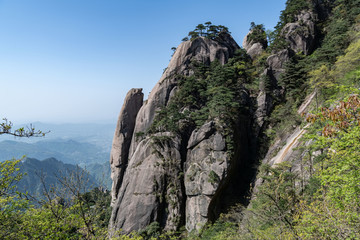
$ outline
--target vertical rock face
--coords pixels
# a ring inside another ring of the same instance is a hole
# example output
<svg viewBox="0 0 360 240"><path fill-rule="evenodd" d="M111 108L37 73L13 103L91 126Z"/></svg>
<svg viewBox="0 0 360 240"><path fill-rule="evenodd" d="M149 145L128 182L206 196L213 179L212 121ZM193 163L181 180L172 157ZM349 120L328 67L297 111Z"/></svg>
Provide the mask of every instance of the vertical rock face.
<svg viewBox="0 0 360 240"><path fill-rule="evenodd" d="M314 48L315 44L316 31L315 30L315 22L316 20L314 14L311 12L306 11L302 11L299 15L295 16L296 22L291 23L287 23L282 30L282 34L290 45L290 48L296 52L302 52L306 55L310 54Z"/></svg>
<svg viewBox="0 0 360 240"><path fill-rule="evenodd" d="M301 52L306 55L309 55L315 49L317 35L315 26L318 16L322 13L306 10L308 11L301 11L299 15L294 16L295 21L291 23L287 23L281 30L281 35L288 44L288 48L278 50L268 57L266 62L268 67L261 76L270 80L272 94L270 94L260 87L260 92L257 98L257 103L258 107L255 113L255 121L257 125L255 130L256 134L260 132L263 127L265 117L271 112L273 105L272 95L280 96L283 91L278 85L278 82L285 70L286 63L297 53ZM320 9L323 4L321 0L313 1L314 9ZM244 43L247 39L247 36L244 40Z"/></svg>
<svg viewBox="0 0 360 240"><path fill-rule="evenodd" d="M184 174L185 190L187 198L186 205L186 228L190 231L194 229L199 230L208 220L209 210L208 208L212 199L219 187L227 176L227 171L230 163L230 159L226 151L224 151L226 146L224 137L215 130L215 125L213 121L205 124L198 130L193 132L188 143L187 159Z"/></svg>
<svg viewBox="0 0 360 240"><path fill-rule="evenodd" d="M150 126L155 116L156 111L161 109L161 107L166 106L173 92L176 88L178 80L177 75L181 75L188 76L192 74L192 70L190 68L191 61L197 61L202 63L209 64L216 59L220 61L221 64L225 64L229 58L231 58L239 47L230 35L224 33L219 35L219 41L215 41L207 38L201 37L194 40L181 43L177 48L168 66L160 79L150 93L148 99L140 110L137 117L135 129L135 132L145 132ZM137 147L137 141L134 137L130 149L130 157Z"/></svg>
<svg viewBox="0 0 360 240"><path fill-rule="evenodd" d="M143 96L142 89L131 89L127 94L122 108L120 112L114 136L113 140L112 149L110 155L111 173L111 177L113 181L112 188L112 204L113 204L118 195L118 191L122 181L124 172L126 168L128 161L128 157L129 149L135 125L136 116L139 110L142 105L143 100Z"/></svg>
<svg viewBox="0 0 360 240"><path fill-rule="evenodd" d="M316 33L315 24L318 17L323 18L327 15L326 4L333 1L313 0L314 9L321 9L322 13L303 11L294 17L295 21L284 26L280 33L287 46L274 52L267 58L266 69L260 77L260 86L256 97L241 84L234 90L237 104L231 112L233 118L218 119L225 115L210 115L210 106L202 103L192 109L186 105L176 109L173 115L165 115L170 119L179 113L204 110L201 106L208 107L208 115L201 119L201 126L191 123L170 133L165 130L153 131L154 119L158 123L159 110L173 106L171 100L182 87L179 82L186 77L194 74L193 61L209 65L214 59L225 65L239 47L230 35L222 32L214 40L202 37L181 43L176 50L167 68L149 95L148 99L143 103L141 89L134 89L129 92L120 114L111 153L111 162L113 186L112 191L112 213L109 225L111 237L120 229L125 233L142 229L156 221L163 230L175 230L184 225L188 231L200 229L206 222L214 220L232 204L241 202L247 204L247 193L256 173L255 161L259 138L267 125L266 119L272 110L276 101L283 101L285 89L277 84L285 70L286 62L299 52L309 55L314 50L316 43ZM283 140L287 140L284 147L280 140L270 147L263 161L272 164L293 158L300 152L295 149L304 130L299 128L292 133L288 133ZM253 41L249 41L251 32L245 37L243 46L252 59L260 55L267 46L266 39ZM308 100L298 111L304 112L312 100ZM209 89L207 85L199 95L206 93ZM206 81L217 76L207 75ZM201 99L194 96L195 101ZM205 80L201 78L199 83ZM231 123L225 123L228 119Z"/></svg>
<svg viewBox="0 0 360 240"><path fill-rule="evenodd" d="M144 228L152 222L157 221L164 230L174 230L185 223L189 231L194 229L207 221L208 208L212 198L226 177L229 160L227 155L224 137L214 129L214 123L210 122L194 132L186 132L176 135L169 132L162 132L151 135L147 132L153 122L158 110L167 105L178 88L179 75L188 76L194 74L190 66L192 60L208 64L216 59L224 65L239 47L229 34L220 33L216 40L200 37L194 40L184 42L179 45L162 77L150 93L148 98L138 111L132 133L126 136L126 140L116 139L111 155L112 168L114 169L113 180L113 208L109 227L111 236L120 228L125 233ZM125 103L123 109L127 108Z"/></svg>

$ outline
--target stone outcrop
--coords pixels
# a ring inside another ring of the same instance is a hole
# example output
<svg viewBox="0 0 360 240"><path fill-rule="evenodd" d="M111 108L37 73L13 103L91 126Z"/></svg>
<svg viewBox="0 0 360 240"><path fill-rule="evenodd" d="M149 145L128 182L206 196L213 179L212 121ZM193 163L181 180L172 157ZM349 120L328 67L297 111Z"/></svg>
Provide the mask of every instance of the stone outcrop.
<svg viewBox="0 0 360 240"><path fill-rule="evenodd" d="M255 114L255 121L257 124L255 132L259 134L264 126L264 118L271 112L273 105L273 96L277 96L281 98L281 96L284 91L285 90L278 86L278 82L285 70L286 63L297 53L301 52L307 55L313 51L316 43L316 34L315 23L317 20L317 14L309 11L302 11L301 13L295 16L295 22L289 23L286 24L281 31L281 35L288 44L288 48L278 50L268 57L266 61L267 67L262 75L262 79L268 79L271 83L271 89L266 91L260 86L260 92L257 98L257 103L258 107Z"/></svg>
<svg viewBox="0 0 360 240"><path fill-rule="evenodd" d="M128 161L129 148L131 143L132 136L134 131L136 117L139 110L142 105L143 101L143 96L142 89L131 89L127 94L125 98L123 106L120 112L114 136L113 140L112 149L110 155L111 173L111 177L113 181L112 188L112 204L113 204L117 196L120 187L122 182L124 172L126 168Z"/></svg>
<svg viewBox="0 0 360 240"><path fill-rule="evenodd" d="M289 49L282 49L284 50L280 50L274 54L269 56L267 59L268 70L271 71L272 76L278 81L281 75L281 74L285 72L285 64L294 54L293 50Z"/></svg>
<svg viewBox="0 0 360 240"><path fill-rule="evenodd" d="M186 204L186 227L188 231L195 230L193 229L199 230L208 220L210 202L221 184L226 177L230 159L225 150L225 139L220 133L216 132L214 122L210 122L203 125L200 129L193 132L188 145L187 160L185 164L184 178L185 188L185 192L187 197Z"/></svg>
<svg viewBox="0 0 360 240"><path fill-rule="evenodd" d="M308 11L302 11L299 15L295 16L296 21L292 23L287 23L283 28L281 32L285 39L289 44L291 49L296 52L302 52L306 55L310 54L313 50L315 45L315 36L316 38L315 23L316 19L313 13Z"/></svg>
<svg viewBox="0 0 360 240"><path fill-rule="evenodd" d="M214 127L214 123L210 122L197 130L192 129L179 135L168 132L161 132L154 134L147 133L156 116L158 110L167 105L178 88L179 75L188 76L193 74L190 62L195 61L209 64L216 59L222 64L226 63L234 54L239 47L228 33L220 33L216 40L200 37L194 40L181 43L176 50L165 72L137 113L130 142L127 134L126 140L113 140L118 144L114 144L111 156L114 185L113 190L113 205L112 214L109 226L111 236L120 228L125 233L144 228L152 222L157 221L164 230L174 230L185 224L189 230L196 229L207 221L207 214L210 203L221 182L227 175L229 160L226 152L225 139ZM127 152L127 160L121 156ZM119 167L123 171L116 175Z"/></svg>
<svg viewBox="0 0 360 240"><path fill-rule="evenodd" d="M150 126L155 116L156 111L160 109L161 107L166 106L177 85L178 79L175 75L181 75L188 76L193 73L190 67L191 61L197 61L202 63L209 64L216 59L219 60L221 64L225 64L229 58L231 58L239 47L229 34L223 33L218 37L220 41L215 41L207 38L201 37L194 40L181 43L177 48L168 66L162 76L149 95L148 99L140 110L136 121L135 132L145 132ZM132 144L130 150L130 155L135 151L137 144L136 140L133 138Z"/></svg>
<svg viewBox="0 0 360 240"><path fill-rule="evenodd" d="M214 40L202 37L181 43L176 50L168 66L145 102L137 104L129 114L130 101L126 101L121 112L111 155L111 163L113 184L112 197L112 213L109 226L111 237L120 229L125 233L142 229L156 221L163 230L176 230L185 224L187 231L198 230L206 223L214 220L232 204L241 202L246 205L249 200L248 195L250 186L253 182L256 174L256 162L259 139L266 126L266 120L277 101L282 101L284 89L278 85L278 81L285 70L285 65L298 51L308 55L314 50L316 38L315 22L318 15L305 11L295 16L295 22L286 24L280 33L288 44L287 48L278 50L268 57L265 70L261 76L259 90L256 95L242 87L237 96L237 100L240 106L232 119L231 126L214 117L208 117L202 126L189 125L175 132L157 131L150 130L159 111L167 106L180 88L179 83L183 76L190 76L194 74L193 61L209 65L214 59L225 65L239 47L228 33L220 33ZM293 135L289 134L286 149L280 149L282 142L271 147L264 161L271 163L291 159L298 144L298 137L304 133L299 128ZM245 38L243 46L252 59L262 54L267 45L266 40L249 41L250 32ZM282 151L275 160L269 157L276 155L278 150ZM128 99L138 99L134 95Z"/></svg>
<svg viewBox="0 0 360 240"><path fill-rule="evenodd" d="M253 32L252 29L244 38L242 43L243 47L246 51L249 56L253 59L260 55L264 52L267 47L267 41L265 37L265 39L257 40L259 41L250 40L250 37ZM261 31L263 32L262 29Z"/></svg>
<svg viewBox="0 0 360 240"><path fill-rule="evenodd" d="M126 233L144 228L152 222L156 221L160 223L168 229L174 229L179 222L180 213L182 200L178 191L181 187L178 179L170 179L169 175L180 175L178 170L181 165L181 159L179 149L179 139L175 137L170 137L169 132L164 134L153 136L140 142L127 167L122 184L113 209L110 225L110 229L117 230L121 229Z"/></svg>

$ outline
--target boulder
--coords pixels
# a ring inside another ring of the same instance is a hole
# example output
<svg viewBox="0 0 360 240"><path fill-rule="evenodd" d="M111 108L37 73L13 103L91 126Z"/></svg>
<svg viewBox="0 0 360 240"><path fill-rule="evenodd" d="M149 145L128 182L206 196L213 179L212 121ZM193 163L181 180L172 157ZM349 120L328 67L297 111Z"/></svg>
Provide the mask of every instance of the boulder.
<svg viewBox="0 0 360 240"><path fill-rule="evenodd" d="M306 11L302 11L299 15L295 16L296 21L292 23L287 23L283 28L281 32L285 39L289 44L290 48L295 52L302 52L306 55L309 55L313 51L315 44L316 31L315 30L315 18L313 13Z"/></svg>

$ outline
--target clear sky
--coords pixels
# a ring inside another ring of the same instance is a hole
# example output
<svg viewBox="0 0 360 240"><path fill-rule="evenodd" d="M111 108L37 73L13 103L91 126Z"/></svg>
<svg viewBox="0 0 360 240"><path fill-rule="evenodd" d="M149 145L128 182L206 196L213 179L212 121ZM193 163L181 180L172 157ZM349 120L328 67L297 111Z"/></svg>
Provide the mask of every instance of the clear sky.
<svg viewBox="0 0 360 240"><path fill-rule="evenodd" d="M214 25L226 25L240 46L250 27L250 22L261 23L268 29L272 29L278 22L280 11L284 9L286 0L166 0L126 0L0 0L0 117L6 117L16 123L25 123L38 121L52 123L85 123L115 122L127 91L132 88L142 88L146 97L158 80L169 62L172 53L171 48L181 43L181 39L198 24L211 21Z"/></svg>

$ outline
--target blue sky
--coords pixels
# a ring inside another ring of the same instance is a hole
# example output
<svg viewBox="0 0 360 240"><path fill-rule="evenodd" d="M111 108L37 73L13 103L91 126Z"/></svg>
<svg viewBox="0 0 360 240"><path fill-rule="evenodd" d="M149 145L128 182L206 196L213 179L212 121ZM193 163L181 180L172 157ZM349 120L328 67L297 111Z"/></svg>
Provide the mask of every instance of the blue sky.
<svg viewBox="0 0 360 240"><path fill-rule="evenodd" d="M226 25L240 46L250 27L250 22L263 23L267 29L272 29L277 23L280 12L285 6L285 0L245 0L224 0L220 1L206 0L159 1L88 0L0 0L0 99L1 103L0 117L6 117L16 123L25 123L38 121L52 123L88 123L115 122L127 91L133 87L142 88L146 97L159 79L172 54L171 48L181 43L181 39L198 24L211 21L214 25Z"/></svg>

